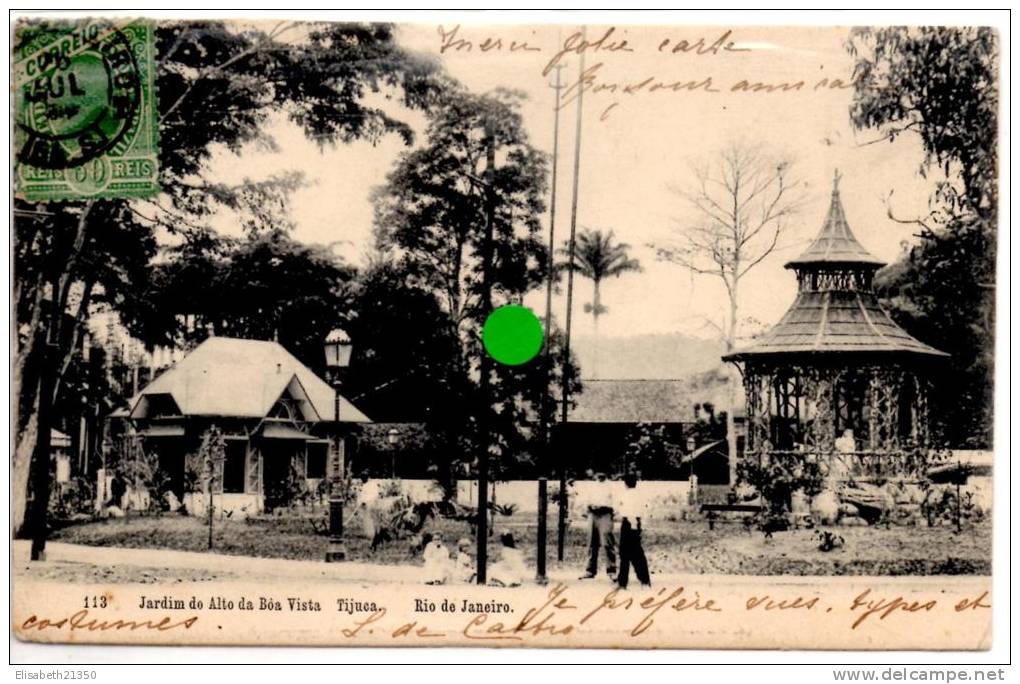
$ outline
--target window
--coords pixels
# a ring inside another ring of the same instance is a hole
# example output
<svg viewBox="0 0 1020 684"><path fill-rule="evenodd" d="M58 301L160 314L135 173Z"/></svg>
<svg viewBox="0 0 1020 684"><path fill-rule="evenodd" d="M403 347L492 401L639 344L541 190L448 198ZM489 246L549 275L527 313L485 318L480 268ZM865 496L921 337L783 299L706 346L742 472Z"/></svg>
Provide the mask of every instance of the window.
<svg viewBox="0 0 1020 684"><path fill-rule="evenodd" d="M309 479L322 479L326 477L328 456L328 442L308 442L306 456L306 477Z"/></svg>
<svg viewBox="0 0 1020 684"><path fill-rule="evenodd" d="M245 493L245 475L247 451L247 441L239 439L226 439L225 444L225 457L223 467L223 493Z"/></svg>
<svg viewBox="0 0 1020 684"><path fill-rule="evenodd" d="M168 394L151 394L145 396L146 416L150 418L160 418L181 415L172 396Z"/></svg>

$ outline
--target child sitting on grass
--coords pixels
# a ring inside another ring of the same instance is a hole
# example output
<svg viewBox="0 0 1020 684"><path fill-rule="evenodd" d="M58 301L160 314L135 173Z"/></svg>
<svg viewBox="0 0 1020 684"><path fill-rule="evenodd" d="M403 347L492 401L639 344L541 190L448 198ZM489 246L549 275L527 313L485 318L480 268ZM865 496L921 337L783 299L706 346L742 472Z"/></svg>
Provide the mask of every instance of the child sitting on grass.
<svg viewBox="0 0 1020 684"><path fill-rule="evenodd" d="M470 583L474 581L476 576L471 551L472 544L470 538L463 537L457 542L458 552L456 556L454 569L455 579L459 582L466 583Z"/></svg>
<svg viewBox="0 0 1020 684"><path fill-rule="evenodd" d="M500 560L491 567L490 572L489 583L494 586L513 587L520 586L525 578L527 571L522 551L516 547L515 540L511 532L505 532L500 536L501 546L501 553Z"/></svg>
<svg viewBox="0 0 1020 684"><path fill-rule="evenodd" d="M450 574L451 569L450 565L451 561L449 552L442 542L442 535L436 531L424 546L423 555L424 562L423 571L425 584L434 585L445 584Z"/></svg>

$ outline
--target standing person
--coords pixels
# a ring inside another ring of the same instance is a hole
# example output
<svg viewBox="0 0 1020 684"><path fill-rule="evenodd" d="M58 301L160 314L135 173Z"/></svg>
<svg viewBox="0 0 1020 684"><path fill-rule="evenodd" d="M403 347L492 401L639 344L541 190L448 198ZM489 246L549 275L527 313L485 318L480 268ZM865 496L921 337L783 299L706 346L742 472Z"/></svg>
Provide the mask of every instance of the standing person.
<svg viewBox="0 0 1020 684"><path fill-rule="evenodd" d="M836 481L845 481L849 479L852 457L856 450L856 441L852 429L845 429L840 437L835 440L834 445L837 453L831 460L830 464L829 477Z"/></svg>
<svg viewBox="0 0 1020 684"><path fill-rule="evenodd" d="M638 476L634 473L629 473L623 478L626 488L619 497L617 510L621 518L620 553L620 570L617 580L618 586L625 589L628 585L630 568L633 564L635 574L643 587L651 586L647 562L642 545L642 521L646 516L647 507L644 494L637 489Z"/></svg>
<svg viewBox="0 0 1020 684"><path fill-rule="evenodd" d="M370 541L370 549L374 551L383 540L385 534L381 519L381 514L378 503L380 492L380 487L377 481L371 481L367 472L363 472L360 477L362 484L357 498L364 536Z"/></svg>
<svg viewBox="0 0 1020 684"><path fill-rule="evenodd" d="M853 431L852 429L844 429L842 436L836 439L834 445L837 451L841 453L853 453L856 449L856 442Z"/></svg>
<svg viewBox="0 0 1020 684"><path fill-rule="evenodd" d="M613 498L612 483L607 480L605 473L600 472L595 475L595 482L590 485L587 507L591 530L589 554L589 559L586 573L580 579L591 579L596 577L598 570L598 559L600 547L604 547L607 560L607 572L611 577L616 574L616 542L613 530L614 502Z"/></svg>

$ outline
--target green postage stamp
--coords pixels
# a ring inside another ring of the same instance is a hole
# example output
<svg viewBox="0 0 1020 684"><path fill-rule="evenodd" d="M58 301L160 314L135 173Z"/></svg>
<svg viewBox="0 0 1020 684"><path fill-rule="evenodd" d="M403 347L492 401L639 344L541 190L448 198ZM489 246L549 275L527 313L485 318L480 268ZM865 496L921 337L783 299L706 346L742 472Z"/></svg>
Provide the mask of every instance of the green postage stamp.
<svg viewBox="0 0 1020 684"><path fill-rule="evenodd" d="M17 196L29 201L146 197L158 193L158 126L154 84L155 60L154 29L151 22L136 20L113 21L87 19L75 22L26 23L17 28L13 59L15 98L15 180Z"/></svg>

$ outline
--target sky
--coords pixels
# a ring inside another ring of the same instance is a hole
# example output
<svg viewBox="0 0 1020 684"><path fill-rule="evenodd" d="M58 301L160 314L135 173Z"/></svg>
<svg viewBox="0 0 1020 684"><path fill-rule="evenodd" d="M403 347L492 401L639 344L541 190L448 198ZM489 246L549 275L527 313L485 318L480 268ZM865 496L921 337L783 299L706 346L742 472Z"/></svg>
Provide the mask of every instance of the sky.
<svg viewBox="0 0 1020 684"><path fill-rule="evenodd" d="M828 206L834 170L841 172L840 188L849 224L863 245L883 261L893 261L912 238L912 228L887 217L887 200L900 218L925 215L932 184L917 173L924 158L917 140L906 135L893 142L877 141L875 131L853 132L849 120L850 88L829 88L834 80L850 81L853 63L845 47L847 28L664 27L588 26L587 39L593 43L612 29L606 40L585 50L586 66L602 86L616 85L616 92L587 90L583 105L577 227L612 229L641 263L644 271L606 282L601 295L610 312L599 320L599 336L678 333L710 338L718 334L706 321L721 321L727 302L719 279L692 275L680 266L657 260L650 244L670 241L693 214L675 189L691 187L691 166L733 143L751 145L793 160L792 173L805 200L773 254L756 267L742 283L741 313L769 326L779 319L796 296L794 276L781 265L804 249L821 227ZM209 176L228 182L296 169L304 172L309 185L293 195L294 238L322 244L343 241L337 250L353 263L361 263L370 247L373 214L370 196L406 148L395 135L372 144L365 142L321 148L284 121L276 121L271 128L281 151L246 149L239 155L219 150ZM552 155L555 111L554 71L542 73L579 26L505 26L417 24L398 27L398 41L407 48L438 58L447 72L478 93L500 87L521 90L527 97L521 113L533 146ZM568 235L577 109L574 101L560 110L556 243ZM591 318L581 308L590 298L590 283L579 279L575 293L574 330L581 336L591 333ZM565 84L578 81L578 54L569 52L559 59ZM740 81L773 85L804 83L800 87L758 93L740 89ZM649 90L649 82L703 84L694 90ZM216 224L224 232L238 232L235 217L222 213ZM536 292L524 301L542 315L545 294ZM562 322L565 305L562 295L554 299L554 315ZM404 112L409 122L421 129L421 115ZM535 49L510 50L511 40ZM646 82L631 95L622 90ZM734 51L710 48L732 43Z"/></svg>

